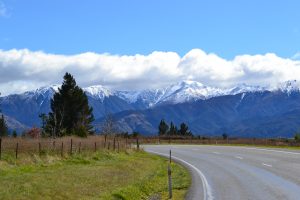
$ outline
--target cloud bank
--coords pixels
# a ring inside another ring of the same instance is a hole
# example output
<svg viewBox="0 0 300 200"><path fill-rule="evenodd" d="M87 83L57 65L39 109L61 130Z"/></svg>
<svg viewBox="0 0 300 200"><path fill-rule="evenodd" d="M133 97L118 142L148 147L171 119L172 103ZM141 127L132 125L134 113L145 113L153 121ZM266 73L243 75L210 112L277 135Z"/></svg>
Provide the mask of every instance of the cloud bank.
<svg viewBox="0 0 300 200"><path fill-rule="evenodd" d="M176 52L154 52L148 55L122 55L100 54L90 52L74 55L60 55L50 54L40 51L31 51L27 49L13 50L8 51L0 50L0 92L4 95L15 93L19 93L46 85L61 83L64 72L69 72L74 75L79 85L83 87L99 84L115 89L131 90L162 87L183 80L193 80L201 82L208 85L220 87L229 87L240 83L244 83L253 85L272 86L284 81L298 79L300 78L300 61L298 60L278 57L277 55L270 53L263 55L243 55L237 56L232 60L227 60L212 53L207 53L199 49L193 49L181 58Z"/></svg>

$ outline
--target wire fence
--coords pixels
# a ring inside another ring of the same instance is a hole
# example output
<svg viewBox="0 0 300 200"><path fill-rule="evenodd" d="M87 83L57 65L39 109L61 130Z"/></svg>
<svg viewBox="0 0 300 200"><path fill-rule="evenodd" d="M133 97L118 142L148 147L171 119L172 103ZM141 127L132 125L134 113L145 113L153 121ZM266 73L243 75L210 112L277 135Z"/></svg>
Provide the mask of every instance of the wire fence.
<svg viewBox="0 0 300 200"><path fill-rule="evenodd" d="M96 152L103 150L119 152L124 151L131 148L135 148L139 149L141 144L192 144L215 145L249 145L280 146L300 147L300 143L292 139L286 139L278 138L274 139L266 138L265 139L259 138L230 138L222 139L224 138L184 137L169 137L165 136L161 137L156 136L154 137L144 137L140 136L134 138L130 137L112 136L92 136L85 138L73 137L51 138L40 138L36 139L19 137L15 138L7 137L0 138L0 159L5 155L13 155L17 158L24 154L40 155L47 154L54 154L62 156L67 155L76 154L88 151Z"/></svg>
<svg viewBox="0 0 300 200"><path fill-rule="evenodd" d="M23 137L14 138L6 137L0 138L0 159L5 155L13 155L17 158L24 154L37 154L41 155L46 154L56 154L61 156L75 154L84 152L88 151L93 152L104 150L119 152L124 151L128 149L133 148L133 143L134 145L137 139L118 137L108 136L91 136L86 138L71 137L55 138L41 138L37 139L29 138L21 138Z"/></svg>

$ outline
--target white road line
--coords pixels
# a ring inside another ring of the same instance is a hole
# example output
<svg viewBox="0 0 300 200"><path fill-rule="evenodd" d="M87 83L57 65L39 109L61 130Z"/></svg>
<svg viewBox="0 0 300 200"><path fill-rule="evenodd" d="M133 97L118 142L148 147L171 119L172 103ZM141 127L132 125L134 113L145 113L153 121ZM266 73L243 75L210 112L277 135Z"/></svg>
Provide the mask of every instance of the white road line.
<svg viewBox="0 0 300 200"><path fill-rule="evenodd" d="M263 163L261 164L268 167L272 167L272 165Z"/></svg>
<svg viewBox="0 0 300 200"><path fill-rule="evenodd" d="M203 188L203 192L204 200L213 200L214 198L212 194L212 191L210 185L209 185L207 180L204 174L197 168L193 165L189 163L188 162L174 156L172 156L172 158L185 164L196 171L200 177L202 181ZM160 155L166 157L170 156L169 155L149 150L147 150L148 152Z"/></svg>
<svg viewBox="0 0 300 200"><path fill-rule="evenodd" d="M217 152L213 152L214 154L218 154L219 155L221 153Z"/></svg>
<svg viewBox="0 0 300 200"><path fill-rule="evenodd" d="M250 147L245 147L229 146L225 146L228 148L242 148L252 150L266 151L269 152L283 153L287 154L300 155L300 152L296 152L284 151L269 149L262 148ZM214 146L219 147L225 147L223 146L218 146L214 145Z"/></svg>
<svg viewBox="0 0 300 200"><path fill-rule="evenodd" d="M235 156L235 158L243 160L242 159L244 158L240 156Z"/></svg>

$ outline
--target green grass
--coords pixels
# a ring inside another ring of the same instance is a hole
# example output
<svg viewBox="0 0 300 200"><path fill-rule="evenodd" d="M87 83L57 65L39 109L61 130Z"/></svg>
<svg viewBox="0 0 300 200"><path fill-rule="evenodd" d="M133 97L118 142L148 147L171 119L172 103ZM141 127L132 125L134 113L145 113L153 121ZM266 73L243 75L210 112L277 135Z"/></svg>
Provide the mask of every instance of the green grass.
<svg viewBox="0 0 300 200"><path fill-rule="evenodd" d="M129 151L131 152L116 153L108 152L86 153L69 157L62 159L58 156L50 155L44 155L40 157L35 155L20 155L20 159L16 160L11 156L6 155L0 163L0 199L81 199L126 199L130 200L149 199L149 197L158 197L154 199L167 199L167 169L168 161L163 158L143 152ZM172 164L173 191L174 199L183 199L191 181L190 176L186 169L177 164Z"/></svg>

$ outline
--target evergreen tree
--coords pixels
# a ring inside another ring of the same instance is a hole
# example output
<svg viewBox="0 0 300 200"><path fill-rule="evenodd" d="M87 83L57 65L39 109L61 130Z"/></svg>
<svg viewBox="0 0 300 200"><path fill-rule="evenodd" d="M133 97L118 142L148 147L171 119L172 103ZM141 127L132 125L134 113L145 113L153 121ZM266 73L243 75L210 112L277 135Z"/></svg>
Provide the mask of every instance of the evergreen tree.
<svg viewBox="0 0 300 200"><path fill-rule="evenodd" d="M167 123L163 120L161 120L158 128L159 130L158 134L161 136L164 135L166 135L169 129L169 127Z"/></svg>
<svg viewBox="0 0 300 200"><path fill-rule="evenodd" d="M4 115L2 113L0 120L0 137L8 136L8 129L7 125L5 121Z"/></svg>
<svg viewBox="0 0 300 200"><path fill-rule="evenodd" d="M13 130L12 135L12 137L16 138L17 137L17 133L16 130Z"/></svg>
<svg viewBox="0 0 300 200"><path fill-rule="evenodd" d="M179 131L178 130L179 135L183 136L187 136L188 134L188 129L189 129L187 125L185 123L181 123Z"/></svg>
<svg viewBox="0 0 300 200"><path fill-rule="evenodd" d="M171 122L169 132L168 130L168 135L172 136L177 135L178 129L177 131L177 127L172 123L174 122Z"/></svg>
<svg viewBox="0 0 300 200"><path fill-rule="evenodd" d="M64 80L62 85L54 95L51 101L51 111L46 121L45 130L52 132L52 136L56 137L57 136L59 137L67 135L77 135L83 137L93 133L93 128L91 124L94 119L92 112L92 108L88 104L88 99L86 95L82 89L78 87L75 80L71 74L67 73L64 76Z"/></svg>
<svg viewBox="0 0 300 200"><path fill-rule="evenodd" d="M192 132L190 131L188 127L185 123L181 123L180 128L178 132L179 135L184 136L193 136Z"/></svg>

